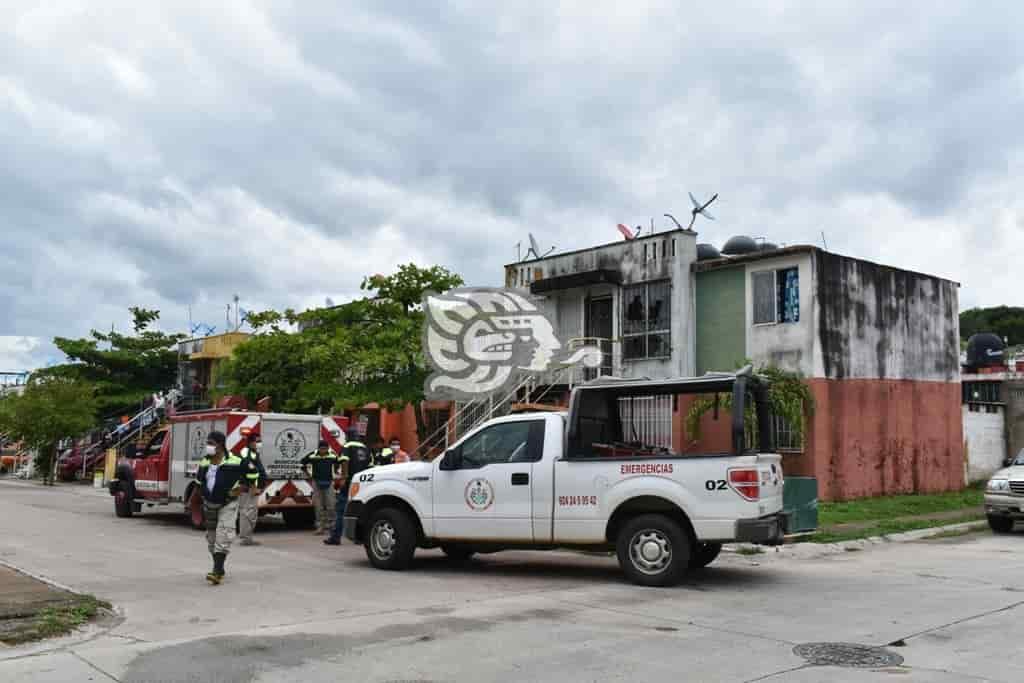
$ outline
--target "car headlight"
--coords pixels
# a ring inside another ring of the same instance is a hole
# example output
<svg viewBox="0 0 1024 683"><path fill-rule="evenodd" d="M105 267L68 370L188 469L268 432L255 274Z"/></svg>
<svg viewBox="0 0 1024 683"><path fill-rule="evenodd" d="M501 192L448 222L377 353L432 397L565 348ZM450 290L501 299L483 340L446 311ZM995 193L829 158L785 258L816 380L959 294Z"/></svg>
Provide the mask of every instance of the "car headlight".
<svg viewBox="0 0 1024 683"><path fill-rule="evenodd" d="M1009 490L1009 483L1008 479L1004 479L990 479L987 485L987 491L992 492L1005 492Z"/></svg>

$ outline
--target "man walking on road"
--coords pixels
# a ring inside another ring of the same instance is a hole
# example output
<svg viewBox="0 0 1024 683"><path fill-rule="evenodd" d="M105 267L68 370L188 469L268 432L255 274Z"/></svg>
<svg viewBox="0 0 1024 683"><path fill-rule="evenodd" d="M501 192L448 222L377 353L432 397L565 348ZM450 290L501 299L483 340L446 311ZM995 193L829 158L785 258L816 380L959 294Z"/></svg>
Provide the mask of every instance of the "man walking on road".
<svg viewBox="0 0 1024 683"><path fill-rule="evenodd" d="M205 577L213 585L220 585L225 575L225 561L234 537L238 516L238 497L245 485L246 468L255 468L251 463L244 465L241 458L227 452L225 435L217 430L209 432L206 445L206 456L200 461L196 477L202 496L208 548L213 560L213 569Z"/></svg>
<svg viewBox="0 0 1024 683"><path fill-rule="evenodd" d="M343 531L343 519L348 497L348 492L355 475L368 468L372 465L372 456L370 451L364 443L360 441L358 433L352 430L347 441L342 448L342 475L335 483L337 494L335 506L335 519L334 526L328 538L323 541L325 545L340 545L340 541Z"/></svg>
<svg viewBox="0 0 1024 683"><path fill-rule="evenodd" d="M251 431L247 436L247 444L240 454L245 466L245 476L247 487L239 496L239 529L240 545L245 546L261 545L252 538L258 519L258 508L257 503L262 487L266 484L267 478L266 472L260 459L261 445L261 437Z"/></svg>
<svg viewBox="0 0 1024 683"><path fill-rule="evenodd" d="M323 534L329 532L335 513L335 496L332 488L332 484L337 475L338 458L329 448L326 440L320 440L317 451L309 454L302 459L301 463L310 478L313 490L313 499L316 518L316 525L315 534Z"/></svg>

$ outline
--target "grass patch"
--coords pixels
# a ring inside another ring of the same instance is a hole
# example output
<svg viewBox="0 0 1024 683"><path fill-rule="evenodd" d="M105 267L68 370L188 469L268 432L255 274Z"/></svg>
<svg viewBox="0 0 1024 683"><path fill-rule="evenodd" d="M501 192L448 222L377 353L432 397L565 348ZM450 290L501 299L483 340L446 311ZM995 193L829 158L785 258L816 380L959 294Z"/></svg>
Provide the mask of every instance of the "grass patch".
<svg viewBox="0 0 1024 683"><path fill-rule="evenodd" d="M756 555L761 554L765 552L763 548L759 546L744 546L737 549L736 553L740 555Z"/></svg>
<svg viewBox="0 0 1024 683"><path fill-rule="evenodd" d="M819 532L807 537L807 541L817 543L831 543L891 534L939 526L949 525L980 520L984 518L984 514L969 512L953 518L945 518L940 521L932 519L909 519L881 520L871 525L848 529L827 530Z"/></svg>
<svg viewBox="0 0 1024 683"><path fill-rule="evenodd" d="M91 595L77 595L65 603L40 609L36 614L18 619L15 623L4 624L3 632L0 636L0 641L9 646L65 635L92 619L103 609L110 609L110 604Z"/></svg>
<svg viewBox="0 0 1024 683"><path fill-rule="evenodd" d="M871 521L882 521L900 517L952 511L981 506L984 498L983 485L977 485L961 491L935 494L917 494L888 496L855 500L854 501L821 503L819 507L819 527L825 528L841 524Z"/></svg>

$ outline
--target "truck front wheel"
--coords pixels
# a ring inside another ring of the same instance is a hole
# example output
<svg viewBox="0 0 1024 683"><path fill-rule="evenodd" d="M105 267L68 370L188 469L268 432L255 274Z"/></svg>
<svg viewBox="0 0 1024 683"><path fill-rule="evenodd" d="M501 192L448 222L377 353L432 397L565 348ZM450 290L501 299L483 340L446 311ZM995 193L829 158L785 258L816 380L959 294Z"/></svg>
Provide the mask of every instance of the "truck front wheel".
<svg viewBox="0 0 1024 683"><path fill-rule="evenodd" d="M991 515L987 515L988 524L990 528L994 533L1003 534L1007 534L1012 532L1014 527L1014 520L1009 517Z"/></svg>
<svg viewBox="0 0 1024 683"><path fill-rule="evenodd" d="M679 581L691 561L691 545L687 535L677 522L662 514L643 514L627 521L619 531L616 542L617 553L620 566L629 579L636 584L647 586L671 586Z"/></svg>
<svg viewBox="0 0 1024 683"><path fill-rule="evenodd" d="M367 556L373 566L379 569L400 570L407 568L411 561L416 548L416 530L413 522L404 511L393 508L382 508L372 514L369 520L365 548Z"/></svg>

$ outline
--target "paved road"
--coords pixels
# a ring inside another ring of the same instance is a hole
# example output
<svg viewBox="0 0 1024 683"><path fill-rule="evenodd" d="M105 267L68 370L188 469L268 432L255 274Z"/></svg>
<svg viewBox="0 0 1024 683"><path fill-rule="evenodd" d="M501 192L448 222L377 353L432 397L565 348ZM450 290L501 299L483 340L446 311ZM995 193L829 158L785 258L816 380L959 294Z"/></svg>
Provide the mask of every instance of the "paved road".
<svg viewBox="0 0 1024 683"><path fill-rule="evenodd" d="M360 547L323 547L318 537L274 527L261 532L262 547L239 548L228 558L229 580L217 589L204 584L208 560L202 538L172 513L148 513L137 519L115 519L109 497L86 488L45 489L0 481L0 559L114 602L125 618L74 642L60 641L35 650L0 650L0 681L207 681L223 683L258 681L704 681L907 681L1024 680L1020 627L1024 619L1024 534L997 538L986 533L937 541L894 544L812 558L797 558L784 553L726 557L675 589L643 589L623 583L613 559L566 553L509 553L487 556L461 568L450 566L438 551L420 552L414 572L390 573L370 569ZM905 658L904 666L871 670L813 666L793 652L796 645L822 641L877 645L901 642L888 650Z"/></svg>

